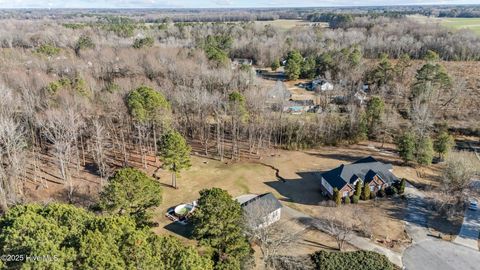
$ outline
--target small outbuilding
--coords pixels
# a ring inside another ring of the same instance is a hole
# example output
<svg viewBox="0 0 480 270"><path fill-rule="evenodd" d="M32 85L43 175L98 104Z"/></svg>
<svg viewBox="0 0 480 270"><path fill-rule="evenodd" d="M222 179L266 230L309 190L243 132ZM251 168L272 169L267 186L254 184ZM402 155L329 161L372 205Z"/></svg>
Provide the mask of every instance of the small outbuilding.
<svg viewBox="0 0 480 270"><path fill-rule="evenodd" d="M255 228L260 228L268 226L276 222L280 219L282 206L280 202L275 197L272 193L266 193L257 196L253 195L248 195L242 196L237 198L237 201L241 204L248 226Z"/></svg>

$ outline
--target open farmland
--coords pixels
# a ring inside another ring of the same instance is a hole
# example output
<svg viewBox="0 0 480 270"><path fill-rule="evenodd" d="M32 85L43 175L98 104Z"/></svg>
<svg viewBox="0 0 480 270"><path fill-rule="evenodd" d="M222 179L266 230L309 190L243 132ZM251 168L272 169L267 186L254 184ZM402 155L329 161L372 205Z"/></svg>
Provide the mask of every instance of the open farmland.
<svg viewBox="0 0 480 270"><path fill-rule="evenodd" d="M480 18L456 18L442 17L444 18L434 17L436 18L417 15L413 15L409 17L419 22L426 23L437 23L448 28L460 30L461 29L467 29L471 30L480 35Z"/></svg>
<svg viewBox="0 0 480 270"><path fill-rule="evenodd" d="M443 18L441 19L440 20L442 25L443 25L450 28L459 29L469 29L480 35L480 18Z"/></svg>

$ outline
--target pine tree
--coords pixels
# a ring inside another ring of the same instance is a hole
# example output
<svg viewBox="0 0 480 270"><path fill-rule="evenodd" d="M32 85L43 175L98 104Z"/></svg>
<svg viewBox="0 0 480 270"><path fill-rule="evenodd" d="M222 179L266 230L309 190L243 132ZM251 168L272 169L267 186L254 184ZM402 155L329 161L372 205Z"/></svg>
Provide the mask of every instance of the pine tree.
<svg viewBox="0 0 480 270"><path fill-rule="evenodd" d="M177 187L176 182L176 178L181 170L190 168L191 164L190 155L191 149L184 138L179 132L173 130L168 132L162 136L159 142L159 153L160 158L163 163L163 167L168 169L172 174L172 185L175 189Z"/></svg>
<svg viewBox="0 0 480 270"><path fill-rule="evenodd" d="M141 171L131 168L125 168L116 172L108 181L107 185L100 195L99 207L109 213L116 214L126 214L131 216L138 224L142 225L149 221L149 217L148 210L153 207L158 206L161 202L162 198L161 194L162 190L159 183Z"/></svg>
<svg viewBox="0 0 480 270"><path fill-rule="evenodd" d="M300 77L303 59L302 55L297 51L291 51L288 55L287 59L286 60L287 62L285 68L285 72L289 80L296 80Z"/></svg>
<svg viewBox="0 0 480 270"><path fill-rule="evenodd" d="M440 158L444 160L445 155L449 152L454 145L454 138L446 131L442 131L436 138L434 142L434 151L438 153Z"/></svg>
<svg viewBox="0 0 480 270"><path fill-rule="evenodd" d="M396 142L399 153L400 156L405 163L407 163L414 160L415 158L415 136L410 132L405 132L398 138L397 138Z"/></svg>
<svg viewBox="0 0 480 270"><path fill-rule="evenodd" d="M200 191L200 197L198 200L197 207L191 220L194 226L193 235L195 239L199 240L200 244L208 246L213 249L213 258L215 262L215 269L229 269L236 270L241 268L241 262L249 256L251 250L243 231L243 213L240 204L231 197L228 192L219 188L213 188Z"/></svg>
<svg viewBox="0 0 480 270"><path fill-rule="evenodd" d="M384 102L381 97L375 96L373 96L368 102L365 115L367 123L368 130L368 134L370 138L374 137L377 130L382 120L382 116L384 112L384 108L385 106Z"/></svg>
<svg viewBox="0 0 480 270"><path fill-rule="evenodd" d="M422 137L416 139L416 154L415 152L417 162L422 165L430 165L432 162L434 153L432 140L427 136L422 136Z"/></svg>

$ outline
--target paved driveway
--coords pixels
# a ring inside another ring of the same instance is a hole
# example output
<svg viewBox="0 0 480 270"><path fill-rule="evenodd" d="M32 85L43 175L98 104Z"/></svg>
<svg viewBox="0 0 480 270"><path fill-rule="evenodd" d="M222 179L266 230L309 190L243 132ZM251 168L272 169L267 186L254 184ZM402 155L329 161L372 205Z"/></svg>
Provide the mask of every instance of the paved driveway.
<svg viewBox="0 0 480 270"><path fill-rule="evenodd" d="M431 238L415 244L406 250L403 255L403 264L406 270L476 270L480 269L480 252L467 247L462 246L446 241Z"/></svg>
<svg viewBox="0 0 480 270"><path fill-rule="evenodd" d="M478 240L480 232L480 210L475 211L467 209L465 212L465 214L462 226L459 235L455 238L454 242L474 249L478 251ZM480 256L480 252L479 254L478 256Z"/></svg>
<svg viewBox="0 0 480 270"><path fill-rule="evenodd" d="M428 212L423 193L417 190L411 186L407 186L406 191L408 202L406 221L406 231L412 238L414 244L404 251L402 260L405 269L410 270L476 270L480 269L480 253L477 246L478 232L480 228L479 219L479 215L480 211L467 211L465 218L464 225L461 233L469 244L475 242L475 249L454 243L433 238L428 236L428 231L426 219ZM476 233L476 237L472 236Z"/></svg>

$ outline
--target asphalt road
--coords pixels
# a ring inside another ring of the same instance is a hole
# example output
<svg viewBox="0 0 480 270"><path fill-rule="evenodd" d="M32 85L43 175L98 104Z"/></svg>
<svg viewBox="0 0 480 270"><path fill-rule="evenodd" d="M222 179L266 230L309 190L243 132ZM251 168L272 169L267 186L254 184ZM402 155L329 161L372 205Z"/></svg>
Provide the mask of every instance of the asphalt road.
<svg viewBox="0 0 480 270"><path fill-rule="evenodd" d="M403 255L403 264L406 270L476 270L480 269L480 252L473 249L442 240L434 239L429 238L429 239L416 243L405 251Z"/></svg>

